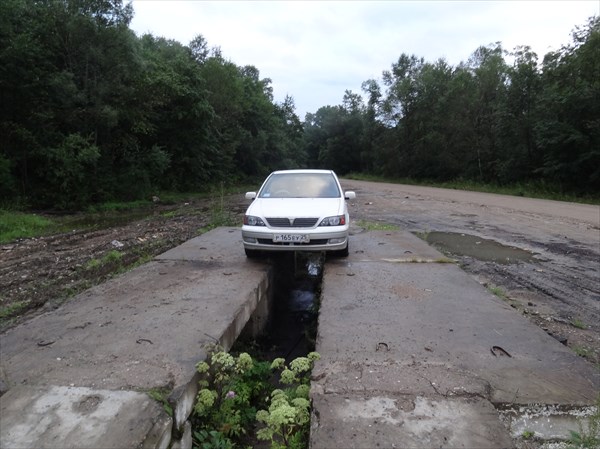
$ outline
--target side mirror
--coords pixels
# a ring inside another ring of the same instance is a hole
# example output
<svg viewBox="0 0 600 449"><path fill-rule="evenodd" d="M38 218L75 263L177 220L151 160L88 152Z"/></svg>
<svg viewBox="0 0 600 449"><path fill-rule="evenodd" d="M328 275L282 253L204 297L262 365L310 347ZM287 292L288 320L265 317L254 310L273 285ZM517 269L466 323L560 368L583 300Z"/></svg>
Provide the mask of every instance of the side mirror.
<svg viewBox="0 0 600 449"><path fill-rule="evenodd" d="M255 199L257 194L255 193L257 192L246 192L245 197L246 199L251 200Z"/></svg>
<svg viewBox="0 0 600 449"><path fill-rule="evenodd" d="M356 198L356 195L354 191L346 191L345 194L345 199L347 200L351 200Z"/></svg>

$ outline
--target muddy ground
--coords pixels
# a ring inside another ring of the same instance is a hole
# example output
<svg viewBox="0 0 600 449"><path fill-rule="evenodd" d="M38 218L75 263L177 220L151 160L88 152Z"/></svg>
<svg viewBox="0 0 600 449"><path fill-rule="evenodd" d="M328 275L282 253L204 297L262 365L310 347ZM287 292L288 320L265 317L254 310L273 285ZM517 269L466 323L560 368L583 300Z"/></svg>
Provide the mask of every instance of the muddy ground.
<svg viewBox="0 0 600 449"><path fill-rule="evenodd" d="M415 233L444 251L477 280L508 302L519 312L592 363L600 364L600 207L450 190L346 180L343 187L356 191L358 197L349 204L354 224L351 232L361 232L361 228L377 223L397 226L401 229ZM78 217L60 217L73 225L73 231L34 239L25 239L0 246L0 332L44 311L57 307L75 294L198 235L215 224L239 224L247 203L241 193L214 199L191 199L175 204L164 204L159 201L142 214L138 212L101 215L83 220Z"/></svg>

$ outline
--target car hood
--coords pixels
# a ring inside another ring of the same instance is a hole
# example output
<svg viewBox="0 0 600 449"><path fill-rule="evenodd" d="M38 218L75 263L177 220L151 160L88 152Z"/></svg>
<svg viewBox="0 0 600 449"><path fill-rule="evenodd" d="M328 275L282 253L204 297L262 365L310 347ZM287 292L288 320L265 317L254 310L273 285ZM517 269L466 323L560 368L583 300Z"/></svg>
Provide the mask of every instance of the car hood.
<svg viewBox="0 0 600 449"><path fill-rule="evenodd" d="M257 198L248 208L247 215L251 215L263 217L284 217L288 218L309 217L321 217L340 215L344 214L344 200L340 198Z"/></svg>

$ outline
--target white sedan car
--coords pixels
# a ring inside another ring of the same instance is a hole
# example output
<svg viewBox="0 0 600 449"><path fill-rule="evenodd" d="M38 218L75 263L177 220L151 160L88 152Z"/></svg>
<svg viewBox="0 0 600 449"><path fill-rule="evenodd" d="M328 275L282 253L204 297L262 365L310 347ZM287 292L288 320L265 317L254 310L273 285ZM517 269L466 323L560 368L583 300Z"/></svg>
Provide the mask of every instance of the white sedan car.
<svg viewBox="0 0 600 449"><path fill-rule="evenodd" d="M346 199L354 199L356 195L351 190L344 193L335 172L328 170L284 170L271 173L266 179L258 192L246 192L246 198L253 200L244 217L242 236L245 252L248 257L256 257L264 251L327 251L343 257L348 256L349 246L348 238L349 217Z"/></svg>

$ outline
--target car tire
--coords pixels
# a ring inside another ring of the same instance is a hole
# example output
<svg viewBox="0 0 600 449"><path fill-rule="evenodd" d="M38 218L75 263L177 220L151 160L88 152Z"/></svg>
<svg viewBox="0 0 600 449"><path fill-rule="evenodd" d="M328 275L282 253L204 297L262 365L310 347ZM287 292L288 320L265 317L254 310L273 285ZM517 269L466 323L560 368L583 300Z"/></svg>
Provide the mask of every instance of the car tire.
<svg viewBox="0 0 600 449"><path fill-rule="evenodd" d="M247 249L245 247L244 251L245 250L246 257L250 259L256 259L261 257L261 251L257 250Z"/></svg>
<svg viewBox="0 0 600 449"><path fill-rule="evenodd" d="M348 257L349 253L349 241L346 247L347 248L341 249L343 250L334 251L332 255L335 257L338 257L343 258Z"/></svg>

